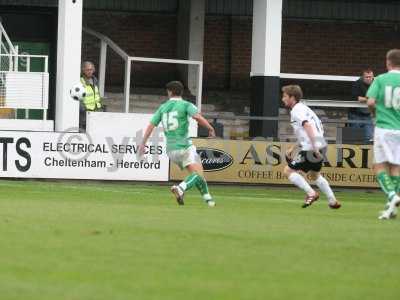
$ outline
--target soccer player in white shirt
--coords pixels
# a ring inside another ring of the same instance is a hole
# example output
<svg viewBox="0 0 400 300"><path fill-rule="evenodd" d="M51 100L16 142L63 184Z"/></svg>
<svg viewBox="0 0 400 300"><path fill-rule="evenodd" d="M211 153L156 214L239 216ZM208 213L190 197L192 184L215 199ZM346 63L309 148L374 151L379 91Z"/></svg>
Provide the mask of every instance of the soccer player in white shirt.
<svg viewBox="0 0 400 300"><path fill-rule="evenodd" d="M303 207L307 207L319 199L319 193L313 189L300 172L307 173L321 191L327 196L329 208L337 209L342 206L337 200L328 182L320 173L323 161L323 157L327 144L324 138L324 132L322 124L317 115L307 106L300 102L303 95L301 88L297 85L287 85L282 88L282 101L286 108L290 109L291 120L291 124L294 130L300 150L293 159L294 146L289 150L286 157L288 164L284 169L284 173L292 183L307 193Z"/></svg>

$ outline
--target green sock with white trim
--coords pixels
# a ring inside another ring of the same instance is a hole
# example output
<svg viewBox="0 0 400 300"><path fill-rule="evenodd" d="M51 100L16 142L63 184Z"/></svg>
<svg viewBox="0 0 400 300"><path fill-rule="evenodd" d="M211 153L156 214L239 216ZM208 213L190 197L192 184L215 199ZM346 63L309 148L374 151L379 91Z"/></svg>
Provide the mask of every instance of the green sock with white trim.
<svg viewBox="0 0 400 300"><path fill-rule="evenodd" d="M377 180L382 190L386 195L389 202L396 194L396 187L394 183L391 178L386 171L383 171L377 174Z"/></svg>
<svg viewBox="0 0 400 300"><path fill-rule="evenodd" d="M396 193L399 194L400 194L400 176L391 176L391 179L395 187Z"/></svg>
<svg viewBox="0 0 400 300"><path fill-rule="evenodd" d="M212 198L209 192L208 186L206 181L204 177L200 176L200 179L196 182L196 186L198 190L199 190L203 198L203 200L207 201L212 200Z"/></svg>
<svg viewBox="0 0 400 300"><path fill-rule="evenodd" d="M180 188L184 191L191 189L192 187L196 185L199 180L201 180L201 176L200 176L195 172L193 172L184 179L179 185Z"/></svg>

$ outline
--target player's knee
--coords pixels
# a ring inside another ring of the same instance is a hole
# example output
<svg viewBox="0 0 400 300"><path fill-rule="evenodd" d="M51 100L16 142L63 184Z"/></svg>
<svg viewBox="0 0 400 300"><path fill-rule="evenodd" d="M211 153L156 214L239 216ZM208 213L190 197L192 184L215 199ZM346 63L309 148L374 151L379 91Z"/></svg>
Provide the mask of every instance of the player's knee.
<svg viewBox="0 0 400 300"><path fill-rule="evenodd" d="M387 167L386 164L378 163L380 164L374 164L373 166L373 170L375 174L376 172L376 174L381 172L383 171L387 171Z"/></svg>
<svg viewBox="0 0 400 300"><path fill-rule="evenodd" d="M193 163L191 164L186 167L187 169L190 173L194 173L194 172L200 175L202 175L203 171L202 165L197 163Z"/></svg>
<svg viewBox="0 0 400 300"><path fill-rule="evenodd" d="M396 165L392 165L390 168L390 174L393 176L399 176L400 172L400 166Z"/></svg>

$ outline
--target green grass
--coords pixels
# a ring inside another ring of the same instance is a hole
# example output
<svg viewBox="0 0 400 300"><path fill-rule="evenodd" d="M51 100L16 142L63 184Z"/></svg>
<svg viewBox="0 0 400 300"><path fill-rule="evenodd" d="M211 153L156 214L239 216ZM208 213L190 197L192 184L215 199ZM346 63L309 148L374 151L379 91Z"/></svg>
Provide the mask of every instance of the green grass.
<svg viewBox="0 0 400 300"><path fill-rule="evenodd" d="M195 191L188 193L185 207L178 207L172 199L167 186L136 185L105 183L80 184L75 182L0 181L0 300L61 300L172 299L214 299L219 300L254 299L400 299L400 220L382 222L377 220L377 213L383 206L383 194L357 191L343 191L337 194L344 206L338 211L329 210L324 197L310 208L301 209L303 194L292 188L266 188L219 186L210 188L218 202L215 208L206 208Z"/></svg>

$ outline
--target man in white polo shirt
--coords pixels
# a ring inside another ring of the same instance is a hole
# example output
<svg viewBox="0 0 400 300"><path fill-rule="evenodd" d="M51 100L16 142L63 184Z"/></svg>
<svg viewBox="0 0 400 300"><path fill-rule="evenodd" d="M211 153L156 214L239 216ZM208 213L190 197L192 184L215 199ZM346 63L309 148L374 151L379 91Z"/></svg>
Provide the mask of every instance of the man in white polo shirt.
<svg viewBox="0 0 400 300"><path fill-rule="evenodd" d="M294 146L289 150L286 157L288 164L285 168L284 173L292 183L306 192L306 197L302 208L307 207L319 199L319 193L315 191L300 173L308 174L321 191L327 196L329 208L337 209L342 206L337 200L328 182L320 173L323 161L323 153L327 145L324 136L324 130L321 122L317 115L307 106L300 102L303 95L301 88L297 85L287 85L282 88L282 101L286 108L290 109L291 123L297 138L297 143L300 151L294 155Z"/></svg>

